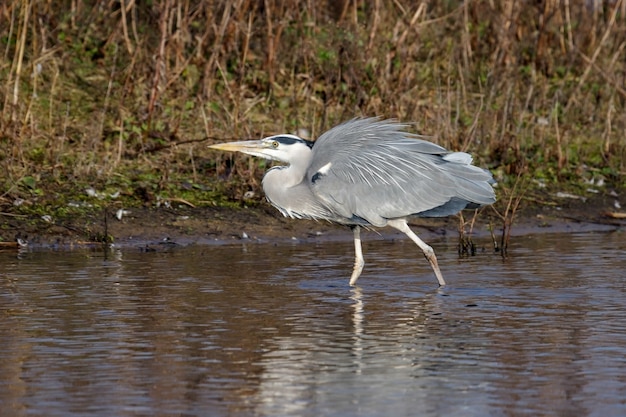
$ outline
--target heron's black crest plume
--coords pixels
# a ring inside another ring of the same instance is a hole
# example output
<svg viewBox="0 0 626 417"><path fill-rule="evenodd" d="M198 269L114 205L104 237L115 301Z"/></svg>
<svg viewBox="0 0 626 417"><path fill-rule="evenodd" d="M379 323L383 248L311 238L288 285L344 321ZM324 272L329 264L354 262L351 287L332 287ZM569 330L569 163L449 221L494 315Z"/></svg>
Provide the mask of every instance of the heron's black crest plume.
<svg viewBox="0 0 626 417"><path fill-rule="evenodd" d="M315 142L314 141L310 141L299 137L291 135L276 135L278 136L273 136L272 139L277 141L282 144L286 145L290 145L294 144L298 142L303 143L309 147L310 148L312 148Z"/></svg>

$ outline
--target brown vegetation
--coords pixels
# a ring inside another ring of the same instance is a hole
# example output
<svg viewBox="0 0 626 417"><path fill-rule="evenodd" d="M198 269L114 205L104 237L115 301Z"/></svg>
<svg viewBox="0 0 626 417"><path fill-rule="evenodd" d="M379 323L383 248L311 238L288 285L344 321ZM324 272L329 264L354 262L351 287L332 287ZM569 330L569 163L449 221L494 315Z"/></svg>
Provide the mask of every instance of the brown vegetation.
<svg viewBox="0 0 626 417"><path fill-rule="evenodd" d="M463 1L351 0L321 2L285 0L215 0L211 1L167 0L140 3L133 0L7 0L0 5L0 204L3 212L27 213L38 205L64 206L70 198L85 198L84 187L122 191L128 202L152 203L161 198L181 198L200 205L243 199L246 192L257 190L265 162L213 154L206 150L206 143L308 129L313 137L337 123L359 115L390 117L414 123L414 130L453 150L466 150L495 173L506 195L500 213L515 199L513 186L520 173L549 185L564 181L574 185L599 179L621 188L626 170L626 0ZM29 205L13 205L17 199L35 203ZM228 176L228 187L220 182Z"/></svg>

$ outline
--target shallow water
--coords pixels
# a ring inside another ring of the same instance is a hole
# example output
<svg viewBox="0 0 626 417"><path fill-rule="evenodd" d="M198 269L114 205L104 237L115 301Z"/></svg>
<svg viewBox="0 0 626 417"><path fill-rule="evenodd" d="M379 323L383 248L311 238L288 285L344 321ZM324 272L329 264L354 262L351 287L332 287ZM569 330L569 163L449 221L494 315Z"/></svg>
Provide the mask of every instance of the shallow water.
<svg viewBox="0 0 626 417"><path fill-rule="evenodd" d="M142 252L137 250L0 252L0 416L114 416L498 416L625 416L626 406L626 235L617 233L542 235L515 238L507 261L487 250L472 258L458 259L453 240L432 242L449 285L440 290L425 260L410 241L382 241L364 233L366 266L357 288L347 286L353 255L351 242L295 245L245 244L230 246L195 246L163 252Z"/></svg>

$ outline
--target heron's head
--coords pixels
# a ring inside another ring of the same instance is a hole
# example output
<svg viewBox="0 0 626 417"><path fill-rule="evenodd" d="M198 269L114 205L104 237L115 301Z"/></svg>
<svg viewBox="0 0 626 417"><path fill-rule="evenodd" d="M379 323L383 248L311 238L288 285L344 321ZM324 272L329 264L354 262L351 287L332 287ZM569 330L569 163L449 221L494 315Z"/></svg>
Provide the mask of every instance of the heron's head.
<svg viewBox="0 0 626 417"><path fill-rule="evenodd" d="M258 140L233 142L211 145L208 147L210 148L228 151L236 151L255 156L291 164L291 163L310 158L311 150L314 142L308 141L294 135L288 134L281 134Z"/></svg>

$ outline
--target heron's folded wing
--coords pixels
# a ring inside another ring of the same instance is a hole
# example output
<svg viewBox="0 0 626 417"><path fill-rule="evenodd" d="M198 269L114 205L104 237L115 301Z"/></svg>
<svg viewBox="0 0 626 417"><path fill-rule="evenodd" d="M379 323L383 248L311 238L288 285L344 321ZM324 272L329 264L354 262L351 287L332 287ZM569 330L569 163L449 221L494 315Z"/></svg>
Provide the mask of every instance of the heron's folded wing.
<svg viewBox="0 0 626 417"><path fill-rule="evenodd" d="M416 138L402 131L402 125L392 122L373 119L361 119L345 123L329 131L320 137L313 147L313 158L306 178L312 191L326 206L347 219L357 216L376 226L385 224L387 219L412 215L444 216L456 213L470 203L478 205L489 204L495 201L493 189L489 183L492 179L491 173L471 165L471 157L463 153L450 153L438 145Z"/></svg>

